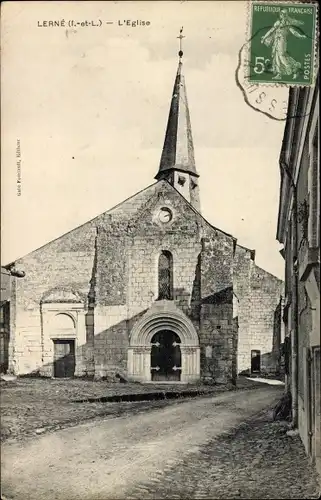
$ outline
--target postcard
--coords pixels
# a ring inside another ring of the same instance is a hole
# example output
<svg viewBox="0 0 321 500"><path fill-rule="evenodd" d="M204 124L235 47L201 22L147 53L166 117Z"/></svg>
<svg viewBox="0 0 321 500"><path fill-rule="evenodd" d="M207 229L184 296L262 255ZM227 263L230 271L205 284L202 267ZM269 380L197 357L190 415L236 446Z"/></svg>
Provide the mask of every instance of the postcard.
<svg viewBox="0 0 321 500"><path fill-rule="evenodd" d="M2 495L3 500L87 500L169 498L317 498L320 491L320 221L318 6L314 1L248 0L177 1L5 1L1 7L1 165L2 228L0 358L1 363Z"/></svg>

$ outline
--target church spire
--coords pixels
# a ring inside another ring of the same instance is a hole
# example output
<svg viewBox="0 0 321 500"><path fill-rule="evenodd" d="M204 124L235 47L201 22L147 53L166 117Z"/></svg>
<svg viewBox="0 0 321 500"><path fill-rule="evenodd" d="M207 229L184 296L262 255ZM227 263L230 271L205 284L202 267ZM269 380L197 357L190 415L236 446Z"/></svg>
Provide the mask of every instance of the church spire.
<svg viewBox="0 0 321 500"><path fill-rule="evenodd" d="M199 210L199 202L198 185L197 181L198 175L196 170L190 118L184 76L183 77L182 67L183 49L182 51L183 28L181 28L179 36L179 57L178 68L175 80L166 131L165 138L159 169L155 178L158 180L166 179L177 189Z"/></svg>

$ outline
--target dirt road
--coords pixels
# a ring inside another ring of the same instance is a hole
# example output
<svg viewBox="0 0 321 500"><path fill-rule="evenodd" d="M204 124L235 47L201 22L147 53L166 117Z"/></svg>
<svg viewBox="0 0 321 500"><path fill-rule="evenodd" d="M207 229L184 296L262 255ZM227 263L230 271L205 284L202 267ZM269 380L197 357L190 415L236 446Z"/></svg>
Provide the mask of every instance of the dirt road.
<svg viewBox="0 0 321 500"><path fill-rule="evenodd" d="M126 498L137 485L159 482L165 476L167 470L218 437L239 425L248 418L275 402L280 396L282 388L270 386L258 389L226 393L220 396L200 398L173 405L143 414L91 422L38 437L23 443L7 441L2 448L2 490L5 498L17 500L29 499L36 500L90 500ZM141 498L145 497L142 490Z"/></svg>

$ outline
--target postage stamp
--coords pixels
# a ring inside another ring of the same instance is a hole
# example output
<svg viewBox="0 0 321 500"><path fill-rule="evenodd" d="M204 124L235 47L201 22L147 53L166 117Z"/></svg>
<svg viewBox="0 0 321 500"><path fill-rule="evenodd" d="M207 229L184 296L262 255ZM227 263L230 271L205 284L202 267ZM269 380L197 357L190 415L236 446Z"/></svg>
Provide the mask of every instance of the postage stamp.
<svg viewBox="0 0 321 500"><path fill-rule="evenodd" d="M252 83L282 84L289 86L301 86L312 85L314 81L315 65L316 37L317 5L312 3L278 2L263 2L258 0L250 3L250 16L248 80Z"/></svg>

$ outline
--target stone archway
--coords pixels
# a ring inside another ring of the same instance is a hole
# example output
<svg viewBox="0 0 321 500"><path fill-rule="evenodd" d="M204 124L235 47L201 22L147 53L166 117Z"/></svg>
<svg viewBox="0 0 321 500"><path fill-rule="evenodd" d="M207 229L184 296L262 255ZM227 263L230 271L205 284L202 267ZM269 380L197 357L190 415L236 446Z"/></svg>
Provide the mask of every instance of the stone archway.
<svg viewBox="0 0 321 500"><path fill-rule="evenodd" d="M181 368L180 381L185 383L198 381L200 377L200 351L198 335L192 323L182 311L176 307L173 301L156 301L148 312L146 312L134 326L130 335L128 353L128 376L130 379L142 382L149 382L152 380L151 371L151 359L152 339L158 332L165 331L169 331L178 336L180 340Z"/></svg>

